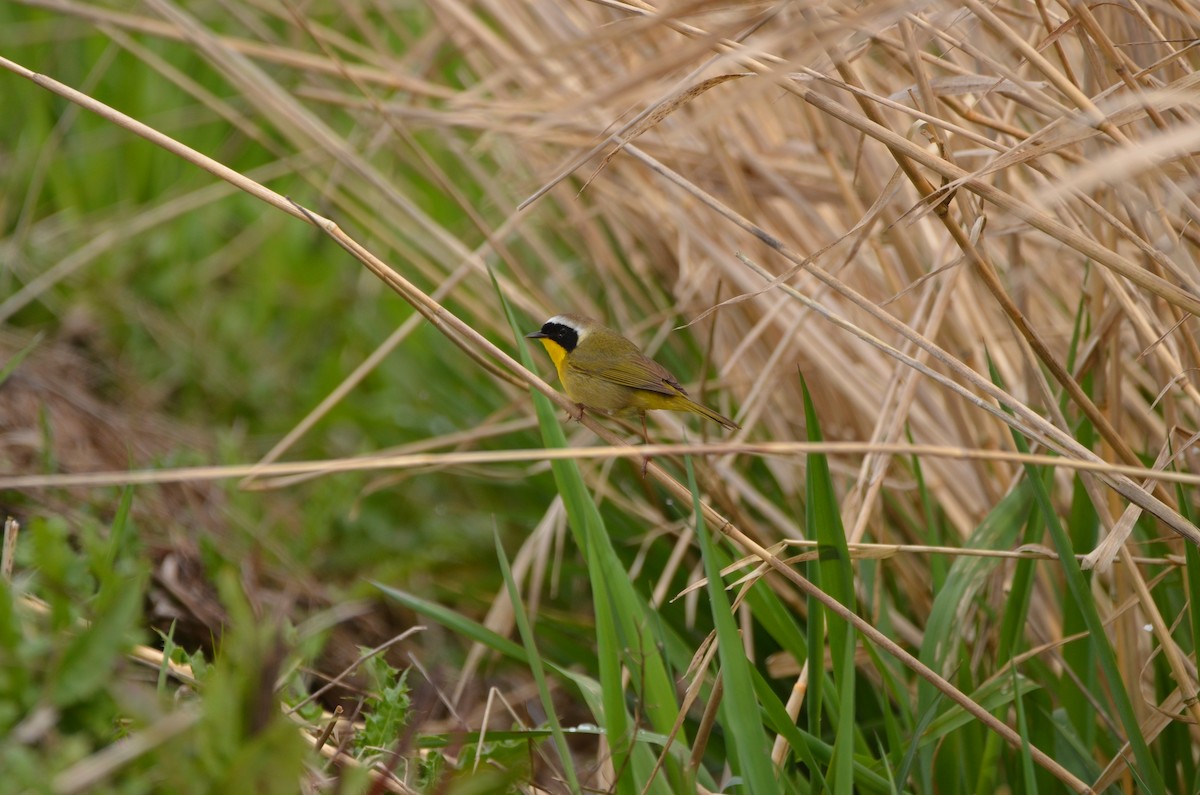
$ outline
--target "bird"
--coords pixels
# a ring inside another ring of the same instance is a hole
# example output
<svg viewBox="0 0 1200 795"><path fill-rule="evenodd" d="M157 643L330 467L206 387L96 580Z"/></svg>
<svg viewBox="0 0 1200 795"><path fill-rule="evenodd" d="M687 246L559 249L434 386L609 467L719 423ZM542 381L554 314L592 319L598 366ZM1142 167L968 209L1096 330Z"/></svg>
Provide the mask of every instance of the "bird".
<svg viewBox="0 0 1200 795"><path fill-rule="evenodd" d="M666 368L648 357L631 341L617 331L591 319L571 314L558 314L546 320L539 330L524 336L540 341L553 362L567 397L578 405L581 419L584 408L615 415L639 414L646 439L645 413L649 410L670 410L698 414L731 430L741 428L736 422L690 398L681 384Z"/></svg>

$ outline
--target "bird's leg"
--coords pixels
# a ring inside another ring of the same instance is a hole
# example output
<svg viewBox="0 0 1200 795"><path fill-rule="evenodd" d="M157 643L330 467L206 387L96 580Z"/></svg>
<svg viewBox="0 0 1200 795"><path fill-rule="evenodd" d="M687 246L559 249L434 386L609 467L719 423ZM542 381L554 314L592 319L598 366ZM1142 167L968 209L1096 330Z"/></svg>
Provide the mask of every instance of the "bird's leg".
<svg viewBox="0 0 1200 795"><path fill-rule="evenodd" d="M582 422L585 412L585 408L583 404L577 404L576 405L577 413L568 411L568 417L578 422Z"/></svg>
<svg viewBox="0 0 1200 795"><path fill-rule="evenodd" d="M648 446L650 443L646 422L646 411L639 411L643 433L643 438ZM646 476L648 466L652 458L648 456L643 458L642 471L641 473L644 480Z"/></svg>

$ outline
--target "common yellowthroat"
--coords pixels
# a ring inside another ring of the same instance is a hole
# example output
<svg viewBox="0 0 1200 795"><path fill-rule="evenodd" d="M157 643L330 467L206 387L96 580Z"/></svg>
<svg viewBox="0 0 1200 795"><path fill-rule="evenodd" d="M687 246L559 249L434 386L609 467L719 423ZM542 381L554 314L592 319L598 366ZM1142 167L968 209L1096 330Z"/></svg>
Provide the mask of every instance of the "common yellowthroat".
<svg viewBox="0 0 1200 795"><path fill-rule="evenodd" d="M581 407L613 414L639 413L644 427L646 410L668 410L697 413L734 431L741 427L732 420L691 399L675 377L661 365L644 355L636 345L616 331L593 320L569 314L560 314L548 319L538 331L525 335L541 342L552 359L567 396Z"/></svg>

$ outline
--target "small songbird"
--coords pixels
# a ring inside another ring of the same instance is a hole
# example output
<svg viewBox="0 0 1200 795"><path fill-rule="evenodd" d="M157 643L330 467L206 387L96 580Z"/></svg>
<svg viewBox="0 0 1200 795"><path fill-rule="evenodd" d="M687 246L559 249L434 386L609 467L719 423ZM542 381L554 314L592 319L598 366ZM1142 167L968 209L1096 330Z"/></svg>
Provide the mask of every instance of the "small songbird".
<svg viewBox="0 0 1200 795"><path fill-rule="evenodd" d="M581 407L617 415L638 413L645 432L645 411L650 410L668 410L696 413L735 431L740 426L732 420L691 399L675 377L661 365L644 355L636 345L616 331L590 319L568 314L559 314L547 320L539 330L525 336L541 342L552 359L567 396Z"/></svg>

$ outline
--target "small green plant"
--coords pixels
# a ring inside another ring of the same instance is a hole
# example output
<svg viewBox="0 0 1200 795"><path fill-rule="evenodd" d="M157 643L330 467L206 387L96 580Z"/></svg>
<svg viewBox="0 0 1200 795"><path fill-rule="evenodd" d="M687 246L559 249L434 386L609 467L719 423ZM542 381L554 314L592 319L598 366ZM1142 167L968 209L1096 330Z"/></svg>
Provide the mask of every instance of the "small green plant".
<svg viewBox="0 0 1200 795"><path fill-rule="evenodd" d="M131 667L125 655L143 637L141 607L149 570L129 521L131 494L127 489L115 518L107 529L93 519L82 519L75 534L63 519L34 517L22 531L14 579L0 579L0 735L9 739L0 745L0 769L6 770L5 785L17 791L43 786L50 775L63 771L128 733L139 715L128 695L113 683L127 676Z"/></svg>
<svg viewBox="0 0 1200 795"><path fill-rule="evenodd" d="M360 757L377 754L396 745L411 716L411 697L407 681L408 670L400 672L385 661L380 654L368 658L364 666L370 681L370 692L364 705L365 723L363 730L355 736L355 745Z"/></svg>

